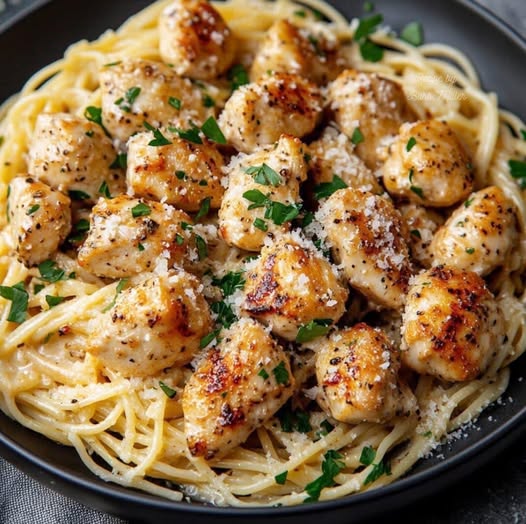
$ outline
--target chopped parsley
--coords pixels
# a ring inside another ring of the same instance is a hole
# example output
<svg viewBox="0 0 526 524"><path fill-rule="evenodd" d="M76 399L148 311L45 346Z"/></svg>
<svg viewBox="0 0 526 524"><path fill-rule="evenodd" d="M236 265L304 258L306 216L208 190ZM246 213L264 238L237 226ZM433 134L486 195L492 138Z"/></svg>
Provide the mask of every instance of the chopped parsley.
<svg viewBox="0 0 526 524"><path fill-rule="evenodd" d="M332 321L331 319L315 319L304 325L300 327L296 336L296 343L305 343L310 341L318 337L325 335L329 332Z"/></svg>
<svg viewBox="0 0 526 524"><path fill-rule="evenodd" d="M40 275L40 279L50 283L54 283L67 278L65 275L65 271L59 267L55 261L50 260L46 260L39 264L38 268Z"/></svg>
<svg viewBox="0 0 526 524"><path fill-rule="evenodd" d="M522 129L521 128L520 132L523 140L526 140L526 130ZM0 144L1 146L1 142Z"/></svg>
<svg viewBox="0 0 526 524"><path fill-rule="evenodd" d="M288 471L284 471L284 472L279 474L275 476L275 482L280 485L284 485L286 482L288 474Z"/></svg>
<svg viewBox="0 0 526 524"><path fill-rule="evenodd" d="M95 134L93 130L88 130L90 131L85 132L85 135L90 138L92 138L94 135Z"/></svg>
<svg viewBox="0 0 526 524"><path fill-rule="evenodd" d="M408 152L412 151L411 150L417 143L416 139L414 137L410 137L406 145L406 151Z"/></svg>
<svg viewBox="0 0 526 524"><path fill-rule="evenodd" d="M269 373L268 375L267 371L263 368L262 367L258 373L258 376L262 377L265 381L266 380L269 378Z"/></svg>
<svg viewBox="0 0 526 524"><path fill-rule="evenodd" d="M23 282L20 282L13 286L0 286L0 296L7 300L11 301L11 307L7 319L9 322L22 323L26 320L27 316L28 302L29 296L26 290Z"/></svg>
<svg viewBox="0 0 526 524"><path fill-rule="evenodd" d="M178 233L177 233L175 237L175 241L177 245L182 245L184 242L184 237Z"/></svg>
<svg viewBox="0 0 526 524"><path fill-rule="evenodd" d="M120 279L116 287L116 292L114 297L108 306L103 309L102 312L106 312L110 310L115 306L116 300L119 294L123 291L127 284L129 280L128 278Z"/></svg>
<svg viewBox="0 0 526 524"><path fill-rule="evenodd" d="M98 193L102 195L104 197L111 200L112 196L110 192L109 187L106 181L103 181L98 190Z"/></svg>
<svg viewBox="0 0 526 524"><path fill-rule="evenodd" d="M38 294L41 290L45 288L45 285L43 284L35 284L33 290L34 295Z"/></svg>
<svg viewBox="0 0 526 524"><path fill-rule="evenodd" d="M248 72L242 64L236 64L227 72L227 77L231 84L231 90L234 91L240 87L249 83L250 82Z"/></svg>
<svg viewBox="0 0 526 524"><path fill-rule="evenodd" d="M347 185L338 175L334 174L331 182L322 183L314 187L314 195L317 200L329 197L338 190L347 188Z"/></svg>
<svg viewBox="0 0 526 524"><path fill-rule="evenodd" d="M182 101L179 99L175 97L169 97L168 100L169 105L173 107L178 110L180 110L182 106Z"/></svg>
<svg viewBox="0 0 526 524"><path fill-rule="evenodd" d="M128 113L131 112L131 107L141 92L141 88L137 86L129 88L126 92L124 96L115 101L115 104L123 111Z"/></svg>
<svg viewBox="0 0 526 524"><path fill-rule="evenodd" d="M180 180L186 180L187 178L187 176L185 172L186 171L178 170L175 172L175 176Z"/></svg>
<svg viewBox="0 0 526 524"><path fill-rule="evenodd" d="M205 259L208 255L208 249L206 241L200 236L199 235L195 235L195 242L198 253L198 257L199 261L201 261Z"/></svg>
<svg viewBox="0 0 526 524"><path fill-rule="evenodd" d="M314 220L314 213L310 211L307 211L304 215L302 219L301 226L303 229L309 226Z"/></svg>
<svg viewBox="0 0 526 524"><path fill-rule="evenodd" d="M283 385L287 385L290 383L290 379L288 371L286 368L285 362L281 361L276 367L271 370L276 380L277 384Z"/></svg>
<svg viewBox="0 0 526 524"><path fill-rule="evenodd" d="M295 10L293 14L298 17L302 18L306 18L306 14L305 10Z"/></svg>
<svg viewBox="0 0 526 524"><path fill-rule="evenodd" d="M264 219L270 219L277 225L281 225L294 219L299 215L301 207L295 204L290 205L286 205L280 202L274 201L270 199L260 191L256 189L253 190L249 190L243 193L243 197L251 203L248 207L249 210L262 207L265 207Z"/></svg>
<svg viewBox="0 0 526 524"><path fill-rule="evenodd" d="M155 138L148 143L149 146L157 147L172 144L172 142L165 137L160 130L154 127L150 124L144 120L143 124L145 128L153 133L154 137Z"/></svg>
<svg viewBox="0 0 526 524"><path fill-rule="evenodd" d="M334 426L327 420L325 418L320 424L320 428L316 433L316 435L318 439L327 435L334 430Z"/></svg>
<svg viewBox="0 0 526 524"><path fill-rule="evenodd" d="M91 196L85 192L80 190L68 190L68 196L73 200L77 201L81 201L91 199Z"/></svg>
<svg viewBox="0 0 526 524"><path fill-rule="evenodd" d="M133 218L137 218L150 215L152 211L150 207L146 204L142 202L140 202L140 203L134 206L131 210L131 211Z"/></svg>
<svg viewBox="0 0 526 524"><path fill-rule="evenodd" d="M367 61L376 62L382 59L384 52L382 48L369 39L369 36L376 31L378 27L383 21L383 17L380 13L369 17L360 19L360 22L354 35L354 39L359 45L362 58Z"/></svg>
<svg viewBox="0 0 526 524"><path fill-rule="evenodd" d="M265 220L264 220L260 218L256 218L253 223L254 227L264 232L267 232L268 230L268 226Z"/></svg>
<svg viewBox="0 0 526 524"><path fill-rule="evenodd" d="M201 202L198 212L195 217L195 221L199 221L203 217L207 216L210 210L211 197L205 197Z"/></svg>
<svg viewBox="0 0 526 524"><path fill-rule="evenodd" d="M419 239L423 238L421 236L421 235L420 231L418 229L414 229L410 231L410 234L415 237Z"/></svg>
<svg viewBox="0 0 526 524"><path fill-rule="evenodd" d="M40 208L40 205L38 204L36 204L32 206L27 210L26 215L30 216L37 212Z"/></svg>
<svg viewBox="0 0 526 524"><path fill-rule="evenodd" d="M374 463L376 456L376 451L370 446L365 446L362 450L360 458L360 463L366 466L373 466L370 472L367 476L364 482L364 486L365 486L375 481L384 474L391 475L391 470L389 464L383 460L377 463Z"/></svg>
<svg viewBox="0 0 526 524"><path fill-rule="evenodd" d="M465 250L467 254L473 254L475 252L475 248L471 247L467 248L465 249L467 250Z"/></svg>
<svg viewBox="0 0 526 524"><path fill-rule="evenodd" d="M200 349L204 349L205 348L211 343L215 340L216 340L219 334L220 330L220 329L214 331L203 337L200 341L200 346L199 344Z"/></svg>
<svg viewBox="0 0 526 524"><path fill-rule="evenodd" d="M118 168L126 169L127 167L127 154L125 153L118 153L115 159L109 167L111 168L109 169L120 169Z"/></svg>
<svg viewBox="0 0 526 524"><path fill-rule="evenodd" d="M269 186L278 187L282 182L281 176L273 169L269 166L264 163L262 165L256 166L252 166L245 169L246 173L254 177L254 181L259 184Z"/></svg>
<svg viewBox="0 0 526 524"><path fill-rule="evenodd" d="M341 461L342 455L334 450L329 450L325 453L322 465L322 475L310 483L305 486L305 490L309 496L303 502L313 502L318 500L323 488L335 486L334 478L345 468L345 463Z"/></svg>
<svg viewBox="0 0 526 524"><path fill-rule="evenodd" d="M145 250L145 246L141 243L140 244L139 242L137 247L140 252L143 252Z"/></svg>
<svg viewBox="0 0 526 524"><path fill-rule="evenodd" d="M216 104L215 100L208 94L204 93L206 94L203 94L202 101L204 107L209 108L214 107Z"/></svg>
<svg viewBox="0 0 526 524"><path fill-rule="evenodd" d="M219 127L214 117L209 117L204 123L201 128L202 131L207 138L216 143L221 144L227 144L227 140Z"/></svg>
<svg viewBox="0 0 526 524"><path fill-rule="evenodd" d="M90 224L88 220L84 219L80 219L73 227L72 233L68 237L68 242L72 243L76 243L81 242L84 240L86 232L88 232L90 228Z"/></svg>
<svg viewBox="0 0 526 524"><path fill-rule="evenodd" d="M102 108L93 106L87 106L84 112L84 116L87 120L99 125L107 136L111 138L111 136L106 128L103 123L102 118Z"/></svg>
<svg viewBox="0 0 526 524"><path fill-rule="evenodd" d="M364 136L361 131L359 127L356 127L353 132L351 137L351 141L354 145L358 145L360 143L364 141Z"/></svg>
<svg viewBox="0 0 526 524"><path fill-rule="evenodd" d="M310 422L309 414L301 409L296 410L292 410L290 402L288 402L278 411L277 415L283 432L290 433L293 431L297 431L301 433L309 433L312 429Z"/></svg>
<svg viewBox="0 0 526 524"><path fill-rule="evenodd" d="M474 197L473 197L469 199L464 202L464 206L465 208L469 208L471 205L474 199Z"/></svg>
<svg viewBox="0 0 526 524"><path fill-rule="evenodd" d="M421 45L424 41L423 26L418 22L411 22L405 26L400 34L400 38L406 42L416 47Z"/></svg>
<svg viewBox="0 0 526 524"><path fill-rule="evenodd" d="M220 301L216 302L213 302L210 307L212 311L216 314L216 323L221 325L226 328L229 328L237 319L230 305L224 301Z"/></svg>
<svg viewBox="0 0 526 524"><path fill-rule="evenodd" d="M168 398L173 399L176 395L177 392L162 381L159 381L159 386L160 388L165 394Z"/></svg>
<svg viewBox="0 0 526 524"><path fill-rule="evenodd" d="M214 278L212 280L213 285L220 287L225 298L233 294L237 289L243 289L245 284L245 280L243 277L244 272L229 272L224 276L220 279Z"/></svg>
<svg viewBox="0 0 526 524"><path fill-rule="evenodd" d="M423 191L420 187L413 185L414 170L412 167L409 171L409 173L408 178L409 176L410 189L411 191L419 196L419 198L423 199L424 197Z"/></svg>
<svg viewBox="0 0 526 524"><path fill-rule="evenodd" d="M58 296L46 295L45 298L46 302L50 308L54 307L62 303L65 299L65 297Z"/></svg>
<svg viewBox="0 0 526 524"><path fill-rule="evenodd" d="M526 189L526 162L521 161L517 160L511 159L508 162L509 170L512 177L518 180L519 184L522 189Z"/></svg>

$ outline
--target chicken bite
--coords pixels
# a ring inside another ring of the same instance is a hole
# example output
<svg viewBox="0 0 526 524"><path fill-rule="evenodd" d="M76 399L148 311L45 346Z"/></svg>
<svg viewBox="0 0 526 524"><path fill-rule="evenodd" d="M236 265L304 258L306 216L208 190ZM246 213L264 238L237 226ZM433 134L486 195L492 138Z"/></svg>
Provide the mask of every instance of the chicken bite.
<svg viewBox="0 0 526 524"><path fill-rule="evenodd" d="M227 102L219 118L219 125L230 144L240 151L247 153L253 152L257 147L271 144L278 140L281 134L286 133L301 138L314 130L322 115L322 96L317 86L299 75L283 73L277 73L263 77L256 82L241 86L232 95Z"/></svg>
<svg viewBox="0 0 526 524"><path fill-rule="evenodd" d="M146 271L152 271L160 264L170 267L176 264L181 265L188 247L188 231L183 227L183 223L191 223L190 217L185 213L167 204L133 198L126 195L122 195L112 199L101 198L93 208L90 217L90 230L78 254L78 262L84 268L97 276L113 278L123 278Z"/></svg>
<svg viewBox="0 0 526 524"><path fill-rule="evenodd" d="M343 71L328 87L328 105L339 128L350 138L356 135L358 129L363 139L357 146L356 151L370 169L375 169L381 165L386 153L386 148L398 133L400 125L407 121L414 120L413 112L409 107L403 89L399 84L373 73L360 72L350 69Z"/></svg>
<svg viewBox="0 0 526 524"><path fill-rule="evenodd" d="M178 75L201 80L206 80L215 78L222 74L231 66L235 56L236 44L233 36L229 28L219 12L206 0L175 0L162 10L159 20L159 48L161 56L164 62L173 64L174 69Z"/></svg>
<svg viewBox="0 0 526 524"><path fill-rule="evenodd" d="M344 67L345 61L340 52L340 44L333 34L324 30L323 26L316 24L303 28L299 28L287 20L283 19L275 22L268 30L253 60L250 73L251 80L256 81L270 71L274 73L293 73L304 77L320 85L325 85L329 81L334 79Z"/></svg>
<svg viewBox="0 0 526 524"><path fill-rule="evenodd" d="M447 381L465 381L475 379L486 370L496 349L503 341L505 327L500 309L493 295L487 288L483 279L474 272L443 266L437 266L423 272L415 278L409 291L402 324L402 361L410 368L421 374L433 375Z"/></svg>
<svg viewBox="0 0 526 524"><path fill-rule="evenodd" d="M434 265L444 264L461 269L473 271L480 275L485 276L500 266L504 266L509 260L509 254L518 241L519 237L518 220L515 207L512 201L506 197L502 189L496 186L490 186L473 194L453 212L443 227L439 229L432 241L430 248L434 258Z"/></svg>
<svg viewBox="0 0 526 524"><path fill-rule="evenodd" d="M111 195L122 194L125 190L124 172L115 161L118 155L110 139L104 133L100 126L83 118L71 114L63 113L48 114L42 113L37 118L34 133L29 145L28 160L28 169L32 176L54 188L66 193L70 192L88 204L93 204L101 194L101 188L105 183Z"/></svg>
<svg viewBox="0 0 526 524"><path fill-rule="evenodd" d="M412 273L408 247L405 240L404 225L400 214L388 199L370 193L348 188L337 191L324 202L316 215L326 233L335 261L341 265L343 271L351 286L359 290L374 303L387 308L398 309L403 305L410 277Z"/></svg>
<svg viewBox="0 0 526 524"><path fill-rule="evenodd" d="M290 220L299 214L297 203L301 202L300 193L300 183L307 178L307 166L305 158L306 148L299 139L284 134L276 144L262 149L250 155L240 155L232 160L228 168L229 182L219 212L219 223L221 236L229 245L250 251L259 251L263 245L266 236L286 231L290 228ZM256 201L262 201L260 206Z"/></svg>
<svg viewBox="0 0 526 524"><path fill-rule="evenodd" d="M192 455L208 458L224 454L246 440L251 432L271 418L293 393L295 383L288 357L282 348L259 323L250 319L242 319L234 324L230 329L222 334L222 339L218 346L211 349L199 365L185 387L183 395L183 408L187 443Z"/></svg>
<svg viewBox="0 0 526 524"><path fill-rule="evenodd" d="M115 370L128 377L139 377L155 375L167 367L184 365L192 360L199 349L201 339L211 331L213 323L208 305L202 293L202 286L197 278L183 271L172 271L164 274L150 274L143 277L139 283L134 283L116 295L114 306L95 320L97 325L89 339L87 350L98 358L106 367Z"/></svg>
<svg viewBox="0 0 526 524"><path fill-rule="evenodd" d="M207 108L203 102L203 94L200 88L192 83L190 79L179 77L172 68L160 62L136 58L127 58L114 65L103 67L100 73L103 123L113 138L125 144L129 137L139 131L145 131L145 122L154 128L165 128L172 126L187 129L193 124L200 125L209 117L214 115L214 108Z"/></svg>
<svg viewBox="0 0 526 524"><path fill-rule="evenodd" d="M383 191L374 174L355 153L355 147L347 136L332 127L327 127L319 139L309 144L309 151L311 155L309 174L311 179L315 185L332 182L335 175L339 176L347 186L364 191L368 191L380 195Z"/></svg>
<svg viewBox="0 0 526 524"><path fill-rule="evenodd" d="M400 353L381 329L371 327L364 323L359 323L352 327L335 331L319 342L317 347L316 370L317 381L321 389L317 399L321 407L337 420L351 424L366 422L385 423L397 416L407 416L413 413L417 406L416 399L409 387L399 378L400 360Z"/></svg>
<svg viewBox="0 0 526 524"><path fill-rule="evenodd" d="M473 189L474 175L467 153L454 132L447 123L437 120L426 120L410 124L405 124L400 127L400 133L394 142L390 145L388 157L382 169L384 185L391 195L409 200L417 204L430 207L448 207L466 198Z"/></svg>
<svg viewBox="0 0 526 524"><path fill-rule="evenodd" d="M302 238L298 232L285 234L263 248L261 255L253 269L247 273L244 291L244 301L241 306L242 311L270 326L273 333L294 342L301 326L320 319L337 322L345 311L348 290L341 284L335 271L329 262L312 243Z"/></svg>
<svg viewBox="0 0 526 524"><path fill-rule="evenodd" d="M127 181L129 192L137 196L165 202L190 213L198 211L204 199L210 199L210 207L215 210L220 206L224 190L222 183L224 162L222 155L212 143L205 139L201 145L181 138L170 137L171 144L160 146L149 145L153 138L150 132L135 134L128 142Z"/></svg>
<svg viewBox="0 0 526 524"><path fill-rule="evenodd" d="M11 232L19 261L28 267L34 266L50 258L67 237L71 229L71 201L67 196L30 176L20 176L15 178L9 183L8 212Z"/></svg>

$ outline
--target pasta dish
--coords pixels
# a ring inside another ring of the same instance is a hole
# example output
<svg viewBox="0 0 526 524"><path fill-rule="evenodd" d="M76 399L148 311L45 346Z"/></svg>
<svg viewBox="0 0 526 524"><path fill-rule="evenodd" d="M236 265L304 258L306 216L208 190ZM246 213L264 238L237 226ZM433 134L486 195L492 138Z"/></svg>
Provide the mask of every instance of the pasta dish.
<svg viewBox="0 0 526 524"><path fill-rule="evenodd" d="M38 72L0 108L0 409L20 424L76 451L86 466L99 478L177 501L187 499L222 506L277 506L338 498L394 482L506 391L510 365L525 350L525 249L526 127L516 115L498 108L497 95L482 90L474 67L461 51L442 44L424 43L421 25L411 21L397 37L369 1L351 22L322 0L230 0L210 4L204 0L160 0L95 41L74 43L61 59Z"/></svg>

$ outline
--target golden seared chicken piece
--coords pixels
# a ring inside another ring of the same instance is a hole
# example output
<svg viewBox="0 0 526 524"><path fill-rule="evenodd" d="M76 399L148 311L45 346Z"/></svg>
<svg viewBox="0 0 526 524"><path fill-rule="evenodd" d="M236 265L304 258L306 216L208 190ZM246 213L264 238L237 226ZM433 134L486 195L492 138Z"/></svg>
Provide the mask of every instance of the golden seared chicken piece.
<svg viewBox="0 0 526 524"><path fill-rule="evenodd" d="M430 247L434 235L445 220L442 216L432 209L411 203L401 205L397 208L400 212L407 226L407 237L409 246L413 260L417 261L422 267L428 268L432 265L433 257Z"/></svg>
<svg viewBox="0 0 526 524"><path fill-rule="evenodd" d="M266 235L287 231L290 227L290 218L297 214L297 203L301 201L299 192L300 184L307 178L307 165L305 160L306 148L299 139L284 134L276 144L259 150L250 155L240 155L232 160L228 167L229 175L229 185L224 195L219 214L219 223L221 236L229 245L250 251L259 251L263 245ZM266 203L260 206L254 201L258 199L265 199Z"/></svg>
<svg viewBox="0 0 526 524"><path fill-rule="evenodd" d="M230 30L220 13L206 0L174 0L162 12L159 19L159 48L161 56L164 62L172 64L176 73L181 76L185 76L195 79L205 80L215 78L223 73L231 66L235 56L236 45Z"/></svg>
<svg viewBox="0 0 526 524"><path fill-rule="evenodd" d="M127 58L115 65L103 67L100 73L103 119L104 124L112 136L123 144L136 132L145 130L144 122L156 128L173 126L188 129L193 124L200 125L210 116L214 115L214 109L205 107L201 90L188 79L179 77L168 65L158 62L136 58Z"/></svg>
<svg viewBox="0 0 526 524"><path fill-rule="evenodd" d="M343 271L351 286L359 290L374 303L387 308L398 309L403 305L409 281L412 271L402 217L391 202L383 197L353 189L347 188L335 192L321 206L317 216L325 231L334 257L337 263L341 264Z"/></svg>
<svg viewBox="0 0 526 524"><path fill-rule="evenodd" d="M474 272L443 266L437 266L423 272L416 277L412 283L407 299L402 326L402 360L407 366L421 374L429 374L448 381L464 381L474 379L486 370L492 357L503 342L504 332L504 324L502 314L494 297L485 284L484 280Z"/></svg>
<svg viewBox="0 0 526 524"><path fill-rule="evenodd" d="M371 327L364 323L359 323L352 327L335 331L317 343L316 374L320 391L317 400L321 407L337 420L352 424L363 422L385 423L397 416L407 416L414 412L417 406L416 399L407 385L399 379L400 359L400 352L381 329Z"/></svg>
<svg viewBox="0 0 526 524"><path fill-rule="evenodd" d="M65 240L71 229L71 216L70 199L59 191L53 189L29 176L21 176L13 178L9 185L8 212L11 232L19 261L28 267L36 265L51 257L51 256Z"/></svg>
<svg viewBox="0 0 526 524"><path fill-rule="evenodd" d="M519 239L518 221L515 206L499 187L490 186L473 194L453 212L443 227L439 229L432 241L430 249L434 257L434 265L443 264L462 269L473 271L482 276L486 275L498 267L505 265L508 261L508 255Z"/></svg>
<svg viewBox="0 0 526 524"><path fill-rule="evenodd" d="M376 194L381 194L383 190L372 172L356 154L354 150L354 146L347 136L332 127L327 127L320 138L309 145L309 151L311 155L310 168L310 177L315 185L332 182L335 175L339 176L347 186L364 191L369 191Z"/></svg>
<svg viewBox="0 0 526 524"><path fill-rule="evenodd" d="M345 311L348 291L340 282L334 269L329 262L312 243L302 238L298 232L278 237L274 242L265 246L253 269L246 274L246 282L244 290L244 301L241 306L242 311L270 326L273 333L293 342L301 326L318 319L330 320L334 323L338 321Z"/></svg>
<svg viewBox="0 0 526 524"><path fill-rule="evenodd" d="M343 71L329 86L328 93L328 104L336 122L343 133L359 142L356 149L357 153L365 162L369 168L376 169L385 158L386 148L398 132L401 124L405 122L414 120L414 116L408 105L403 89L399 84L373 73L360 72L350 69ZM363 136L363 141L359 141Z"/></svg>
<svg viewBox="0 0 526 524"><path fill-rule="evenodd" d="M277 73L263 77L256 82L242 86L236 90L228 100L219 119L219 125L230 144L240 151L250 153L257 147L271 144L278 140L281 134L286 133L301 138L314 130L322 115L322 96L317 86L299 75L282 73Z"/></svg>
<svg viewBox="0 0 526 524"><path fill-rule="evenodd" d="M299 28L287 20L283 19L275 22L267 32L258 50L251 67L250 76L252 81L256 81L270 71L274 73L293 73L304 77L318 84L323 85L336 77L345 65L345 61L340 54L340 44L336 37L328 31L324 31L322 26L317 24L304 28Z"/></svg>
<svg viewBox="0 0 526 524"><path fill-rule="evenodd" d="M183 408L185 423L185 430L188 446L192 455L208 458L224 454L246 440L251 432L271 418L292 394L295 386L288 357L282 348L275 342L264 327L252 319L241 319L227 331L222 333L220 344L209 351L207 357L203 359L186 385L183 394Z"/></svg>
<svg viewBox="0 0 526 524"><path fill-rule="evenodd" d="M452 129L447 123L437 120L426 120L401 125L399 135L389 148L389 155L382 169L384 185L389 193L393 196L407 199L417 204L432 207L448 207L466 198L473 189L474 176L467 153Z"/></svg>
<svg viewBox="0 0 526 524"><path fill-rule="evenodd" d="M214 209L219 208L224 191L222 183L223 175L224 159L213 143L204 139L202 145L180 138L170 137L171 144L160 146L149 145L153 138L151 131L134 135L128 140L127 181L129 191L137 196L153 199L173 205L187 212L196 212L205 198L210 198L210 207Z"/></svg>
<svg viewBox="0 0 526 524"><path fill-rule="evenodd" d="M197 278L181 270L160 274L149 274L138 283L126 288L116 295L114 307L96 319L97 326L89 340L87 350L98 357L106 367L117 371L126 376L149 376L154 375L171 366L181 366L190 362L199 350L200 340L211 331L213 323L208 305L202 293L202 286Z"/></svg>
<svg viewBox="0 0 526 524"><path fill-rule="evenodd" d="M48 185L65 193L72 191L77 193L78 198L92 204L99 199L101 186L105 183L112 195L123 193L126 189L123 170L116 163L117 153L110 139L104 133L100 126L84 118L65 113L46 114L42 113L37 118L33 136L29 145L28 160L28 170L32 175Z"/></svg>
<svg viewBox="0 0 526 524"><path fill-rule="evenodd" d="M93 208L90 217L90 231L78 254L78 263L88 271L98 276L113 278L122 278L148 271L152 271L163 264L165 268L176 264L180 266L187 251L187 233L181 223L191 223L191 219L187 214L168 205L142 199L138 199L125 195L110 199L101 198Z"/></svg>

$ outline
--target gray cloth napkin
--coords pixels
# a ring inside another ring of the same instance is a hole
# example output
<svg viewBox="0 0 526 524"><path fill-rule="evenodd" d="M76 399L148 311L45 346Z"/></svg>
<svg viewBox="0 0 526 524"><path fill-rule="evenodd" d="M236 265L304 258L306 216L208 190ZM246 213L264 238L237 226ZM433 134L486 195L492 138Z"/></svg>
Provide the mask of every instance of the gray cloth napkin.
<svg viewBox="0 0 526 524"><path fill-rule="evenodd" d="M90 509L78 502L65 497L31 479L0 458L0 524L126 524L127 521ZM526 0L477 0L484 5L510 23L522 34L526 34ZM520 501L514 511L514 518L509 520L510 513L501 520L494 514L491 518L492 523L505 522L526 523L526 516L521 510ZM0 9L6 5L29 5L31 0L0 0ZM477 522L470 517L466 520L459 514L457 522Z"/></svg>

